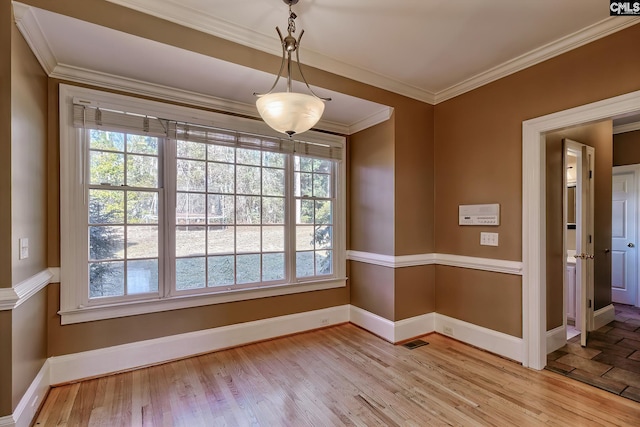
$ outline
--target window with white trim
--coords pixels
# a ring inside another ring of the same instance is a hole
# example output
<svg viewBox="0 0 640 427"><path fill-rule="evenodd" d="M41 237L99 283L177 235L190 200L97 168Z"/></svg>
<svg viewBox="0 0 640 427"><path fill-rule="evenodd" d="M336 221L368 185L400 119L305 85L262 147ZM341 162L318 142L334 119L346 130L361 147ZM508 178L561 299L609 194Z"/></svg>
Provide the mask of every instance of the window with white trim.
<svg viewBox="0 0 640 427"><path fill-rule="evenodd" d="M345 265L344 220L344 166L341 160L343 139L309 132L301 135L302 141L276 136L266 126L249 120L63 85L61 91L61 195L62 283L61 314L67 323L222 302L344 286Z"/></svg>

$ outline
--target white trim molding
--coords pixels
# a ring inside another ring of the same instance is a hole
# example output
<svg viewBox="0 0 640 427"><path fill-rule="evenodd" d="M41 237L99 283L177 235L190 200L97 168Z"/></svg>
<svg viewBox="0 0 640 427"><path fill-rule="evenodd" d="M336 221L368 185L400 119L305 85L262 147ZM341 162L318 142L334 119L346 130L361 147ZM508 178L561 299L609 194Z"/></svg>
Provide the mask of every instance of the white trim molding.
<svg viewBox="0 0 640 427"><path fill-rule="evenodd" d="M455 339L482 349L518 362L522 362L523 358L523 342L522 338L516 337L467 322L440 314L436 314L435 332L451 337Z"/></svg>
<svg viewBox="0 0 640 427"><path fill-rule="evenodd" d="M13 310L22 304L49 284L55 282L52 280L56 275L59 275L59 269L54 268L52 269L46 269L30 277L10 288L0 288L0 311L5 310Z"/></svg>
<svg viewBox="0 0 640 427"><path fill-rule="evenodd" d="M42 367L23 396L20 400L14 412L12 417L15 422L15 427L29 427L32 423L38 410L45 398L50 388L50 381L49 360L46 360Z"/></svg>
<svg viewBox="0 0 640 427"><path fill-rule="evenodd" d="M108 374L161 363L265 340L348 322L349 318L349 305L343 305L329 308L266 319L159 338L67 355L53 357L49 359L50 367L50 384L55 385L86 378L101 376Z"/></svg>
<svg viewBox="0 0 640 427"><path fill-rule="evenodd" d="M525 345L523 366L542 370L546 364L546 251L545 158L546 132L615 117L640 111L640 91L634 92L524 121L522 127L522 234L523 277L522 281L523 337Z"/></svg>
<svg viewBox="0 0 640 427"><path fill-rule="evenodd" d="M596 330L602 327L615 320L615 309L612 303L608 305L595 311L594 314L594 321L593 330Z"/></svg>
<svg viewBox="0 0 640 427"><path fill-rule="evenodd" d="M622 125L614 126L613 129L613 133L614 135L623 133L636 131L640 130L640 122L633 122L635 123L630 123Z"/></svg>
<svg viewBox="0 0 640 427"><path fill-rule="evenodd" d="M565 324L546 332L546 347L547 354L557 350L563 347L567 342L567 329Z"/></svg>
<svg viewBox="0 0 640 427"><path fill-rule="evenodd" d="M494 272L517 275L522 275L522 262L516 261L494 259L434 253L399 256L395 256L350 250L347 253L347 259L354 261L366 263L392 268L398 268L425 265L441 265L480 270Z"/></svg>
<svg viewBox="0 0 640 427"><path fill-rule="evenodd" d="M391 343L397 343L412 338L430 333L434 331L434 321L436 313L429 313L395 322L360 308L352 305L350 307L350 322L370 332Z"/></svg>

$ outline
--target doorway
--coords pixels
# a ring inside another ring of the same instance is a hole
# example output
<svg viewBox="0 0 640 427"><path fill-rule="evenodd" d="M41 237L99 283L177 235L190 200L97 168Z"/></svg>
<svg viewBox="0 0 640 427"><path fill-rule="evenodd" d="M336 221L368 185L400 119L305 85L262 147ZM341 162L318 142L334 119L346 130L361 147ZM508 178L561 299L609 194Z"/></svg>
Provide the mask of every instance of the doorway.
<svg viewBox="0 0 640 427"><path fill-rule="evenodd" d="M523 365L536 369L543 369L546 364L547 349L546 342L546 315L547 311L546 296L546 245L545 162L545 133L550 131L615 117L640 111L640 90L631 93L532 119L523 122L522 168L523 190L522 247L523 257L522 294L523 298ZM609 312L602 318L608 321ZM615 314L612 309L610 314L613 320Z"/></svg>

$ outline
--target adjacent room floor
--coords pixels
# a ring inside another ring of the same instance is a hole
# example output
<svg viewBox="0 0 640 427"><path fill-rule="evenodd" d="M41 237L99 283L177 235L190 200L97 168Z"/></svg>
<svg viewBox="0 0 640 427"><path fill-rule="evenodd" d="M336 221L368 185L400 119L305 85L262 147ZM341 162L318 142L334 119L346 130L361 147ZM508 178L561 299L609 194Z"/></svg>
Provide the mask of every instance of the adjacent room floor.
<svg viewBox="0 0 640 427"><path fill-rule="evenodd" d="M580 347L580 335L569 340L566 346L548 355L547 369L591 385L636 401L640 403L640 308L624 305L615 304L615 310L616 316L615 321L589 334L586 348Z"/></svg>

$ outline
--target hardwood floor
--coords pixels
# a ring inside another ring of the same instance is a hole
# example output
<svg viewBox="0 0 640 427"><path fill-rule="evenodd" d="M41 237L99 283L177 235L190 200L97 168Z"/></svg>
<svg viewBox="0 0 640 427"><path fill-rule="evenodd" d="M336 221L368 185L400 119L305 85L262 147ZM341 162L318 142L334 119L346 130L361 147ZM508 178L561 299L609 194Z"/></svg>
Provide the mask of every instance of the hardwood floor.
<svg viewBox="0 0 640 427"><path fill-rule="evenodd" d="M550 370L636 401L640 403L640 308L625 305L615 304L615 321L595 331L589 333L586 347L580 347L580 335L573 338L563 347L547 356L548 363L546 369Z"/></svg>
<svg viewBox="0 0 640 427"><path fill-rule="evenodd" d="M218 352L125 373L58 387L51 390L36 421L36 426L250 426L434 426L443 425L480 426L513 426L640 425L640 404L548 371L536 371L437 334L422 337L430 344L412 350L388 343L351 324L334 327Z"/></svg>

